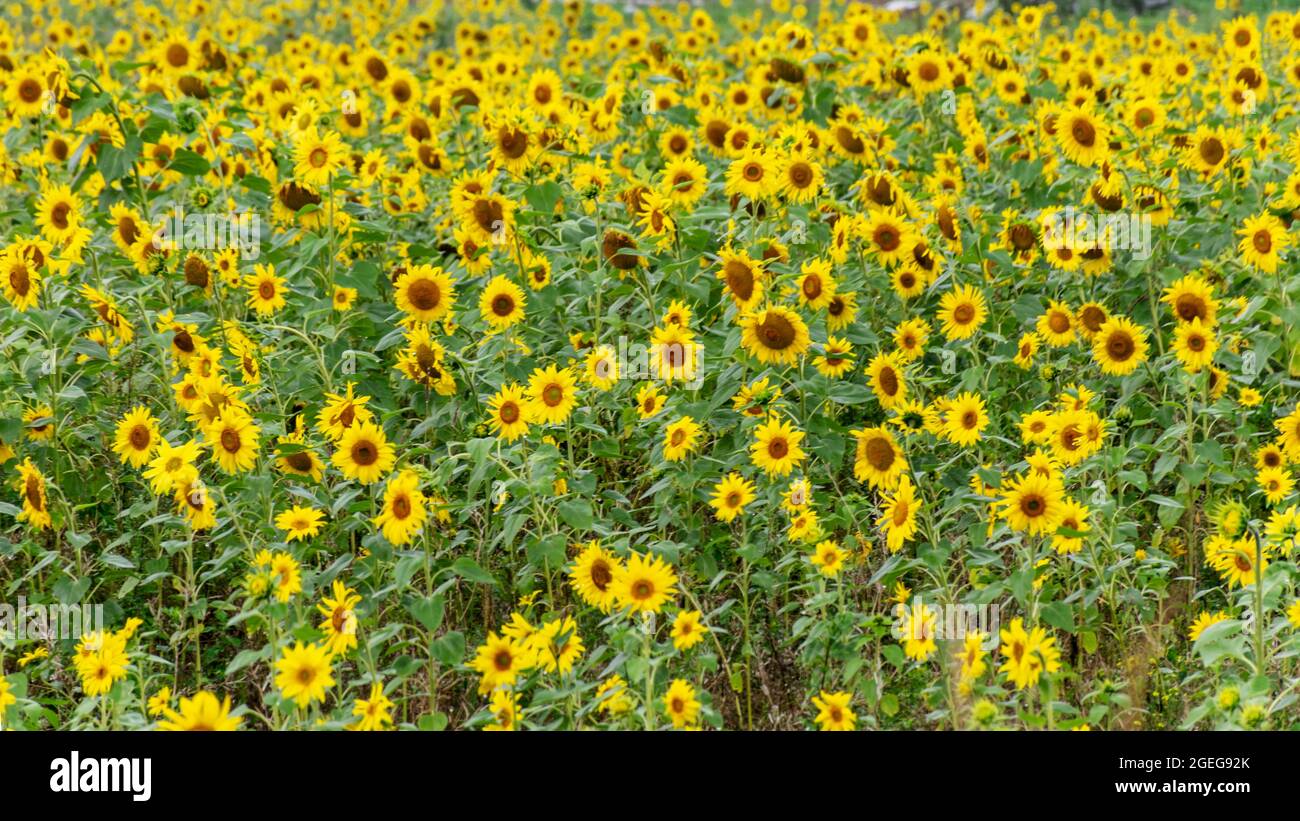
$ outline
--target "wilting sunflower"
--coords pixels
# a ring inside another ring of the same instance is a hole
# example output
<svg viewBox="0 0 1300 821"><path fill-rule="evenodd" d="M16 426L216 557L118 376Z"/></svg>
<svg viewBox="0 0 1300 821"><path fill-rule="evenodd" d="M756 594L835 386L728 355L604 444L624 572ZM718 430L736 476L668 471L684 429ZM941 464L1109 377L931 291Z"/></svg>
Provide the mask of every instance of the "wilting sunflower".
<svg viewBox="0 0 1300 821"><path fill-rule="evenodd" d="M526 401L523 387L514 382L502 387L489 401L490 416L489 423L504 441L510 442L528 432L528 411L529 405Z"/></svg>
<svg viewBox="0 0 1300 821"><path fill-rule="evenodd" d="M234 406L228 408L203 430L215 461L224 473L234 474L252 470L256 462L259 443L260 429L248 414Z"/></svg>
<svg viewBox="0 0 1300 821"><path fill-rule="evenodd" d="M672 567L656 555L632 553L625 565L616 568L614 582L615 597L619 607L633 613L646 612L659 612L665 603L676 596L677 577Z"/></svg>
<svg viewBox="0 0 1300 821"><path fill-rule="evenodd" d="M709 503L715 510L715 516L719 521L729 522L739 516L745 507L756 498L754 483L733 471L716 484L713 496Z"/></svg>
<svg viewBox="0 0 1300 821"><path fill-rule="evenodd" d="M1059 478L1050 478L1035 471L1017 477L1004 483L1001 498L998 503L1000 517L1006 520L1013 530L1027 532L1031 535L1052 535L1057 531L1066 512L1064 489Z"/></svg>
<svg viewBox="0 0 1300 821"><path fill-rule="evenodd" d="M529 379L527 394L530 403L529 414L530 421L540 424L562 424L571 414L576 404L576 392L577 382L571 368L559 368L553 364L544 369L535 369Z"/></svg>
<svg viewBox="0 0 1300 821"><path fill-rule="evenodd" d="M287 646L283 648L281 658L274 663L277 673L275 683L284 698L292 700L301 708L305 708L313 701L325 701L326 690L335 684L332 674L330 653L325 647L314 643L306 645L299 641L291 648Z"/></svg>
<svg viewBox="0 0 1300 821"><path fill-rule="evenodd" d="M146 407L140 405L127 412L117 426L116 430L114 448L123 463L128 463L135 468L140 468L148 462L161 441L157 421Z"/></svg>
<svg viewBox="0 0 1300 821"><path fill-rule="evenodd" d="M480 316L495 330L503 330L522 320L526 303L525 295L520 287L504 276L498 275L493 278L484 289L479 301Z"/></svg>
<svg viewBox="0 0 1300 821"><path fill-rule="evenodd" d="M1106 375L1123 376L1133 372L1146 359L1148 348L1145 330L1127 318L1116 316L1108 320L1099 330L1092 343L1093 356Z"/></svg>
<svg viewBox="0 0 1300 821"><path fill-rule="evenodd" d="M938 317L943 331L948 340L967 339L984 323L988 313L984 297L981 291L970 285L962 285L941 296Z"/></svg>
<svg viewBox="0 0 1300 821"><path fill-rule="evenodd" d="M764 364L794 365L811 344L808 329L801 316L792 310L777 305L766 309L750 313L741 318L742 332L742 342L746 350Z"/></svg>
<svg viewBox="0 0 1300 821"><path fill-rule="evenodd" d="M908 467L906 458L891 432L883 426L851 431L856 440L854 471L856 480L868 482L872 488L890 490L896 486L901 475Z"/></svg>
<svg viewBox="0 0 1300 821"><path fill-rule="evenodd" d="M873 358L866 369L869 384L882 408L891 409L907 399L908 390L903 367L898 353L882 353Z"/></svg>
<svg viewBox="0 0 1300 821"><path fill-rule="evenodd" d="M455 289L452 279L440 268L430 265L416 265L408 268L400 276L395 284L395 296L397 307L413 319L422 322L435 322L442 319L450 311L455 299Z"/></svg>
<svg viewBox="0 0 1300 821"><path fill-rule="evenodd" d="M751 460L758 467L762 468L769 477L786 476L805 458L805 453L800 445L805 435L791 424L773 416L758 426L754 432L755 440L751 446Z"/></svg>
<svg viewBox="0 0 1300 821"><path fill-rule="evenodd" d="M357 422L345 432L338 442L331 461L348 479L355 479L363 484L372 484L384 476L394 466L396 459L394 447L387 439L383 428L369 422Z"/></svg>
<svg viewBox="0 0 1300 821"><path fill-rule="evenodd" d="M413 470L403 470L390 480L385 489L382 512L374 520L375 526L379 527L385 539L395 546L407 545L424 525L428 514L425 495L419 489L419 477Z"/></svg>
<svg viewBox="0 0 1300 821"><path fill-rule="evenodd" d="M277 514L275 521L276 527L285 533L284 540L288 542L297 541L311 538L319 534L324 517L324 511L308 506L295 505Z"/></svg>

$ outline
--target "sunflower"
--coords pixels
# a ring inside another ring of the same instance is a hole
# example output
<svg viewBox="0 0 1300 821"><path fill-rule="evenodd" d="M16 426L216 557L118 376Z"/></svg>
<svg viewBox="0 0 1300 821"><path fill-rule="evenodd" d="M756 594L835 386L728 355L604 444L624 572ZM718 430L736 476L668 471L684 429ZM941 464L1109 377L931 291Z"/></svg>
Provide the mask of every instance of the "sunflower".
<svg viewBox="0 0 1300 821"><path fill-rule="evenodd" d="M814 721L822 731L852 731L856 725L856 715L850 707L852 694L847 692L827 692L823 690L820 695L812 697L812 704L818 711Z"/></svg>
<svg viewBox="0 0 1300 821"><path fill-rule="evenodd" d="M152 460L143 476L150 481L152 491L161 495L170 492L179 486L188 485L199 477L195 464L202 451L202 446L196 439L175 447L160 437Z"/></svg>
<svg viewBox="0 0 1300 821"><path fill-rule="evenodd" d="M1108 320L1099 330L1092 343L1093 358L1100 364L1103 373L1108 375L1123 376L1133 372L1146 358L1148 349L1145 330L1125 317L1116 316Z"/></svg>
<svg viewBox="0 0 1300 821"><path fill-rule="evenodd" d="M1243 227L1236 232L1241 236L1238 246L1238 250L1243 263L1270 274L1276 272L1288 247L1291 243L1291 238L1282 222L1271 213L1265 212L1257 216L1247 218Z"/></svg>
<svg viewBox="0 0 1300 821"><path fill-rule="evenodd" d="M1205 630L1214 624L1226 621L1230 618L1227 612L1221 611L1215 613L1211 613L1207 611L1201 611L1189 626L1188 631L1188 641L1195 642Z"/></svg>
<svg viewBox="0 0 1300 821"><path fill-rule="evenodd" d="M41 289L42 275L30 258L22 249L14 246L0 252L0 291L16 311L24 312L37 305Z"/></svg>
<svg viewBox="0 0 1300 821"><path fill-rule="evenodd" d="M348 382L344 394L325 393L326 404L317 417L316 429L333 441L337 441L343 437L348 430L356 424L373 422L374 415L366 406L370 399L370 396L354 396L354 383Z"/></svg>
<svg viewBox="0 0 1300 821"><path fill-rule="evenodd" d="M807 203L813 201L821 190L824 178L821 166L808 154L793 152L783 158L775 161L779 164L780 174L774 185L789 202L798 203Z"/></svg>
<svg viewBox="0 0 1300 821"><path fill-rule="evenodd" d="M672 567L657 556L633 553L625 565L616 568L613 582L616 600L620 608L628 610L633 613L644 612L659 612L665 603L676 595L677 577Z"/></svg>
<svg viewBox="0 0 1300 821"><path fill-rule="evenodd" d="M45 239L57 245L64 245L74 240L81 227L80 209L81 201L66 184L43 188L37 203L35 221Z"/></svg>
<svg viewBox="0 0 1300 821"><path fill-rule="evenodd" d="M1222 128L1212 129L1202 124L1187 141L1186 147L1182 153L1182 164L1207 180L1218 174L1228 163L1232 151L1238 147L1239 140L1236 133Z"/></svg>
<svg viewBox="0 0 1300 821"><path fill-rule="evenodd" d="M1060 532L1061 530L1072 531L1076 534L1085 534L1092 530L1087 520L1090 513L1089 508L1067 497L1062 504L1063 513L1058 527L1058 531L1053 535L1052 546L1061 555L1078 552L1082 547L1084 536Z"/></svg>
<svg viewBox="0 0 1300 821"><path fill-rule="evenodd" d="M22 497L22 511L15 517L20 521L25 521L35 530L42 530L52 525L52 519L48 507L45 478L41 472L32 462L28 457L16 467L19 477L16 486Z"/></svg>
<svg viewBox="0 0 1300 821"><path fill-rule="evenodd" d="M728 196L742 196L753 202L759 202L770 196L778 182L777 170L774 163L760 149L748 148L729 164L726 175L725 191Z"/></svg>
<svg viewBox="0 0 1300 821"><path fill-rule="evenodd" d="M639 418L646 419L655 415L663 408L667 397L660 393L657 385L653 383L647 383L638 390L636 397L636 407Z"/></svg>
<svg viewBox="0 0 1300 821"><path fill-rule="evenodd" d="M870 386L882 408L888 410L907 400L908 390L900 355L896 353L882 353L872 358L866 370Z"/></svg>
<svg viewBox="0 0 1300 821"><path fill-rule="evenodd" d="M1099 166L1109 155L1110 129L1100 117L1092 111L1082 108L1072 107L1061 113L1057 120L1055 139L1063 154L1077 164L1085 166Z"/></svg>
<svg viewBox="0 0 1300 821"><path fill-rule="evenodd" d="M876 521L876 525L884 530L888 549L892 553L897 552L908 541L915 537L917 530L917 514L922 508L922 503L917 499L916 489L908 475L904 473L900 477L897 488L891 493L887 492L882 493L881 508L883 513Z"/></svg>
<svg viewBox="0 0 1300 821"><path fill-rule="evenodd" d="M813 258L801 264L801 275L796 282L795 289L800 303L814 310L825 308L833 297L836 290L836 282L831 272L831 265L823 259Z"/></svg>
<svg viewBox="0 0 1300 821"><path fill-rule="evenodd" d="M324 516L323 511L307 506L294 505L278 514L275 520L276 528L286 533L284 541L289 542L311 538L319 534Z"/></svg>
<svg viewBox="0 0 1300 821"><path fill-rule="evenodd" d="M331 461L348 479L355 479L363 484L375 483L392 468L396 461L394 446L387 441L383 428L370 422L357 422L345 432L338 442Z"/></svg>
<svg viewBox="0 0 1300 821"><path fill-rule="evenodd" d="M286 646L282 650L281 658L274 663L277 673L274 684L280 689L282 697L292 700L301 708L305 708L313 701L323 702L326 697L326 690L335 684L331 668L331 655L326 647L314 643L306 645L299 641L291 648Z"/></svg>
<svg viewBox="0 0 1300 821"><path fill-rule="evenodd" d="M407 268L399 277L395 284L396 305L412 319L421 322L435 322L441 320L452 308L455 298L455 288L452 279L441 268L430 265L415 265Z"/></svg>
<svg viewBox="0 0 1300 821"><path fill-rule="evenodd" d="M730 522L742 513L744 508L756 498L755 488L752 482L744 478L734 470L716 484L713 496L709 503L715 510L715 516L719 521Z"/></svg>
<svg viewBox="0 0 1300 821"><path fill-rule="evenodd" d="M168 706L163 706L160 711L166 719L158 722L157 729L161 731L234 731L238 729L243 720L242 716L231 716L231 700L229 696L219 701L215 695L206 691L200 691L193 698L181 697L179 701L179 711L173 710Z"/></svg>
<svg viewBox="0 0 1300 821"><path fill-rule="evenodd" d="M336 285L334 291L332 302L334 310L342 312L350 310L355 305L358 295L357 289Z"/></svg>
<svg viewBox="0 0 1300 821"><path fill-rule="evenodd" d="M851 431L856 443L854 470L855 479L869 483L872 488L890 490L896 486L901 475L907 468L907 460L891 432L882 426Z"/></svg>
<svg viewBox="0 0 1300 821"><path fill-rule="evenodd" d="M1189 322L1196 318L1208 326L1214 326L1216 319L1218 304L1213 295L1213 287L1198 275L1188 275L1177 280L1163 292L1162 301L1168 304L1179 322Z"/></svg>
<svg viewBox="0 0 1300 821"><path fill-rule="evenodd" d="M1035 332L1028 332L1023 334L1017 345L1017 352L1013 360L1016 365L1023 369L1027 369L1032 366L1034 357L1038 352L1041 342L1040 336Z"/></svg>
<svg viewBox="0 0 1300 821"><path fill-rule="evenodd" d="M674 679L662 699L664 710L675 728L680 729L692 727L697 723L702 703L695 697L695 688L683 679Z"/></svg>
<svg viewBox="0 0 1300 821"><path fill-rule="evenodd" d="M426 496L419 490L419 477L413 470L403 470L390 480L386 486L382 512L373 521L374 525L380 528L385 539L391 544L397 546L408 544L423 526L427 518Z"/></svg>
<svg viewBox="0 0 1300 821"><path fill-rule="evenodd" d="M52 91L47 88L45 74L29 60L26 64L21 64L6 77L4 96L7 111L13 116L19 118L39 117L51 97Z"/></svg>
<svg viewBox="0 0 1300 821"><path fill-rule="evenodd" d="M907 223L896 216L884 210L875 210L867 219L861 231L866 241L866 245L882 266L888 266L902 261L904 255L909 249L913 240L912 232ZM922 288L925 283L918 278ZM908 267L909 272L914 270Z"/></svg>
<svg viewBox="0 0 1300 821"><path fill-rule="evenodd" d="M696 610L681 610L675 617L670 633L675 648L679 651L687 650L703 641L710 629L702 624L702 614Z"/></svg>
<svg viewBox="0 0 1300 821"><path fill-rule="evenodd" d="M176 483L173 487L173 496L178 512L184 515L190 527L196 531L211 529L216 524L215 513L215 501L195 471L192 476Z"/></svg>
<svg viewBox="0 0 1300 821"><path fill-rule="evenodd" d="M569 582L580 598L593 607L598 608L604 613L609 613L615 599L614 576L620 570L621 563L614 554L601 547L601 543L592 541L577 556L568 572Z"/></svg>
<svg viewBox="0 0 1300 821"><path fill-rule="evenodd" d="M766 309L750 313L741 318L743 345L749 353L765 364L794 365L810 345L809 329L800 315L794 311L780 306L774 306Z"/></svg>
<svg viewBox="0 0 1300 821"><path fill-rule="evenodd" d="M1038 334L1045 342L1053 347L1063 347L1074 341L1076 335L1075 322L1075 316L1067 304L1055 300L1051 300L1047 309L1038 318L1036 324L1036 330Z"/></svg>
<svg viewBox="0 0 1300 821"><path fill-rule="evenodd" d="M245 277L245 288L248 292L247 306L254 309L259 316L268 317L286 305L285 293L287 289L285 279L276 275L275 266L258 264L254 266L255 273Z"/></svg>
<svg viewBox="0 0 1300 821"><path fill-rule="evenodd" d="M1060 526L1066 512L1065 495L1060 478L1048 478L1035 470L1004 483L1001 499L997 502L1000 517L1006 520L1013 530L1026 531L1031 535L1054 534Z"/></svg>
<svg viewBox="0 0 1300 821"><path fill-rule="evenodd" d="M535 369L530 376L527 392L530 405L528 412L530 421L540 424L561 424L568 419L576 404L576 378L570 368L559 368L553 364L544 369Z"/></svg>
<svg viewBox="0 0 1300 821"><path fill-rule="evenodd" d="M729 245L719 252L719 269L716 274L717 278L723 281L725 291L740 311L746 311L756 306L763 296L764 288L762 263L751 258L745 252L736 252Z"/></svg>
<svg viewBox="0 0 1300 821"><path fill-rule="evenodd" d="M754 464L764 470L769 477L786 476L805 458L805 453L800 445L806 433L798 430L791 424L770 416L769 419L758 426L754 433L755 440L751 447L751 459Z"/></svg>
<svg viewBox="0 0 1300 821"><path fill-rule="evenodd" d="M157 421L148 409L141 404L125 414L116 429L114 449L118 453L122 463L128 463L135 468L141 468L148 462L161 441Z"/></svg>
<svg viewBox="0 0 1300 821"><path fill-rule="evenodd" d="M493 329L499 331L510 327L523 319L526 302L524 292L514 283L504 276L498 275L491 280L483 291L479 301L480 314Z"/></svg>
<svg viewBox="0 0 1300 821"><path fill-rule="evenodd" d="M1258 471L1256 477L1256 482L1264 493L1268 504L1277 504L1287 497L1294 488L1295 483L1287 468L1265 468Z"/></svg>
<svg viewBox="0 0 1300 821"><path fill-rule="evenodd" d="M619 375L617 355L613 347L606 345L599 345L590 350L585 358L583 375L586 382L600 391L607 391L616 385L619 379Z"/></svg>
<svg viewBox="0 0 1300 821"><path fill-rule="evenodd" d="M969 392L963 392L949 402L944 419L943 433L953 443L963 446L971 446L980 439L983 431L989 424L989 417L986 411L984 400L976 394Z"/></svg>
<svg viewBox="0 0 1300 821"><path fill-rule="evenodd" d="M574 560L573 565L569 572L570 583L581 599L589 605L595 607L607 613L615 602L615 593L614 578L623 565L615 555L601 547L598 541L593 540L586 545L582 552Z"/></svg>
<svg viewBox="0 0 1300 821"><path fill-rule="evenodd" d="M1230 591L1234 587L1247 587L1255 584L1269 565L1270 546L1258 544L1251 535L1244 538L1229 542L1213 555L1209 561L1227 585Z"/></svg>
<svg viewBox="0 0 1300 821"><path fill-rule="evenodd" d="M231 406L204 428L204 433L215 460L222 471L229 474L235 474L251 470L255 466L259 444L260 429L248 414L236 407Z"/></svg>
<svg viewBox="0 0 1300 821"><path fill-rule="evenodd" d="M814 358L814 365L820 373L829 378L840 378L852 370L854 364L852 344L846 339L830 334L823 348L823 353Z"/></svg>
<svg viewBox="0 0 1300 821"><path fill-rule="evenodd" d="M275 453L278 468L283 472L290 475L309 477L314 481L319 482L323 476L324 464L315 451L307 445L303 431L296 431L278 438Z"/></svg>
<svg viewBox="0 0 1300 821"><path fill-rule="evenodd" d="M1047 636L1044 628L1036 627L1030 632L1025 631L1022 618L1016 617L1012 622L1009 629L1001 629L1000 636L1002 643L1000 650L1005 659L998 672L1007 674L1008 679L1020 690L1036 685L1043 672L1052 673L1058 672L1060 651L1054 645L1055 639Z"/></svg>
<svg viewBox="0 0 1300 821"><path fill-rule="evenodd" d="M696 448L701 428L690 416L683 416L666 427L663 442L663 456L668 461L679 461Z"/></svg>
<svg viewBox="0 0 1300 821"><path fill-rule="evenodd" d="M526 401L523 387L514 382L502 387L489 401L490 416L489 423L499 436L507 442L511 442L528 432L529 405Z"/></svg>
<svg viewBox="0 0 1300 821"><path fill-rule="evenodd" d="M923 356L930 329L930 325L922 318L913 318L900 323L895 329L893 336L898 355L905 361L910 362L916 360Z"/></svg>
<svg viewBox="0 0 1300 821"><path fill-rule="evenodd" d="M1189 322L1181 322L1175 327L1174 353L1189 373L1196 373L1211 364L1218 347L1218 340L1213 329L1205 325L1198 319L1194 319Z"/></svg>
<svg viewBox="0 0 1300 821"><path fill-rule="evenodd" d="M944 294L941 298L938 316L945 336L950 340L969 339L984 322L988 314L983 294L971 285L964 285Z"/></svg>
<svg viewBox="0 0 1300 821"><path fill-rule="evenodd" d="M708 173L706 167L692 157L682 156L669 160L661 173L659 188L662 194L678 207L691 208L703 197L708 187Z"/></svg>

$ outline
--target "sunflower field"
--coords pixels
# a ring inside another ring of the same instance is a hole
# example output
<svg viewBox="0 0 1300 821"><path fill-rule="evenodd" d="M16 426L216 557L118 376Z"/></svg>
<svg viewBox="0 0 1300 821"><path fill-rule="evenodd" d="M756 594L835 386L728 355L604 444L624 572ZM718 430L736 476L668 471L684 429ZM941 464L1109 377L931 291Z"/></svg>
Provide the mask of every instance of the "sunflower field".
<svg viewBox="0 0 1300 821"><path fill-rule="evenodd" d="M1293 223L1300 211L1300 13L1210 6L1145 15L975 2L890 11L863 2L660 4L254 0L37 0L8 6L0 23L0 725L5 729L648 729L1280 729L1300 726L1300 493L1300 314Z"/></svg>

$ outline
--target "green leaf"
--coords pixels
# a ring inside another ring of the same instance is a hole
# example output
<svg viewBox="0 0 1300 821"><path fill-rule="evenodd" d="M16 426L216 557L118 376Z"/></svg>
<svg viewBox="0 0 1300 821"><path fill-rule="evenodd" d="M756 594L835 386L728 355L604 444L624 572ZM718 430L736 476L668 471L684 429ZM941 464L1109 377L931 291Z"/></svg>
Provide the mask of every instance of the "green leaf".
<svg viewBox="0 0 1300 821"><path fill-rule="evenodd" d="M482 568L477 562L467 556L462 556L454 561L452 565L453 572L465 579L473 582L493 585L497 584L496 578Z"/></svg>
<svg viewBox="0 0 1300 821"><path fill-rule="evenodd" d="M584 500L569 500L559 504L557 508L560 518L573 529L584 531L590 529L594 520L593 512L590 503Z"/></svg>
<svg viewBox="0 0 1300 821"><path fill-rule="evenodd" d="M444 666L451 667L459 665L464 658L466 645L464 635L459 631L451 631L433 641L430 646L430 650L434 657Z"/></svg>

